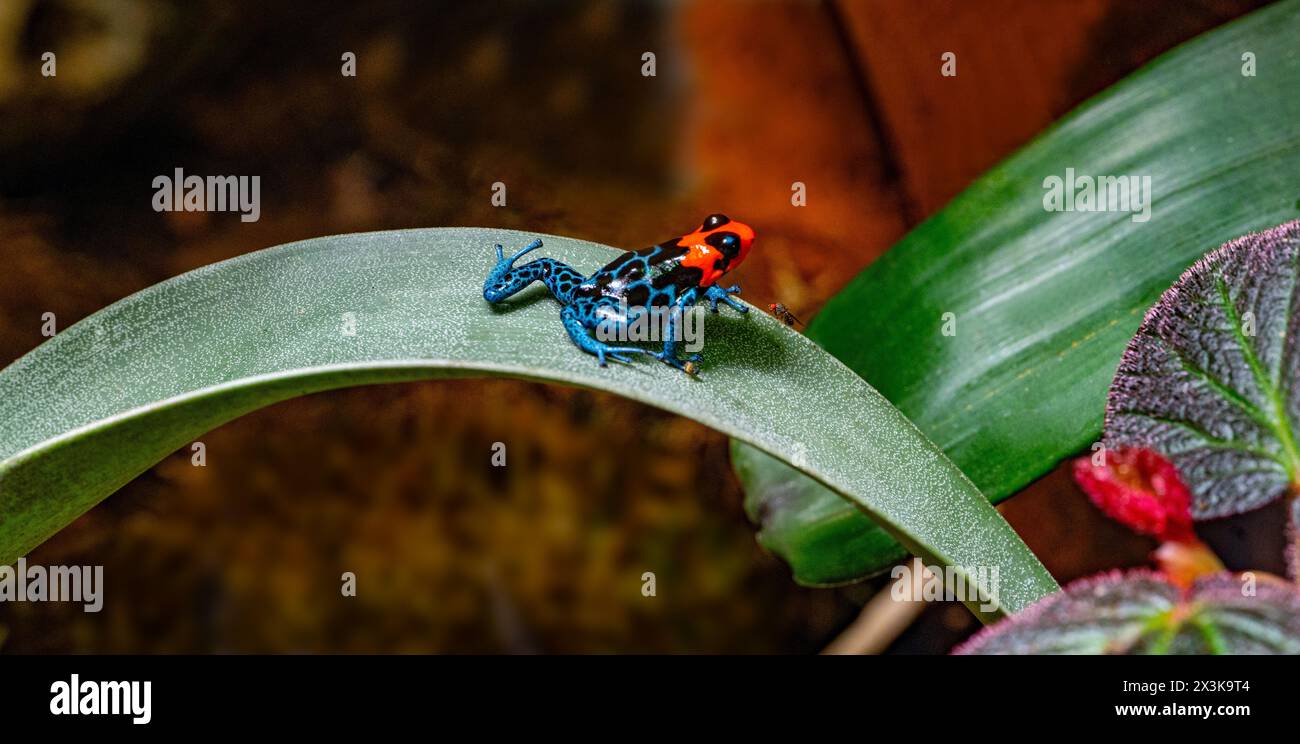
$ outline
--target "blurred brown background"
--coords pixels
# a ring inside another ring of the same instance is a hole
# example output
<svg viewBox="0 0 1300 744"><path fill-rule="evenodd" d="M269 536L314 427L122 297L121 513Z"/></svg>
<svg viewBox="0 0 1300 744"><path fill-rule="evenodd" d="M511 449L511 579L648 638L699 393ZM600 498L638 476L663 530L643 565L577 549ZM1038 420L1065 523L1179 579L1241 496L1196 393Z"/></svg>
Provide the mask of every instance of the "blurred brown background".
<svg viewBox="0 0 1300 744"><path fill-rule="evenodd" d="M873 2L368 2L285 3L245 0L0 0L0 366L40 344L40 314L56 312L61 328L136 290L201 265L297 239L342 232L425 226L484 225L560 233L631 248L662 240L721 210L757 226L760 248L736 277L752 303L783 302L805 319L853 275L990 166L1082 101L1173 45L1264 3L1253 0L877 0ZM817 652L852 620L877 583L827 591L797 588L782 564L756 547L721 435L691 422L609 395L521 382L469 380L338 391L280 404L207 434L208 467L193 468L185 451L161 463L29 556L31 563L105 565L106 607L95 616L72 604L0 604L0 650L11 652ZM1151 545L1100 519L1059 470L1003 509L1059 579L1142 562ZM151 179L181 166L191 174L261 175L262 219L250 225L233 214L153 212ZM961 606L934 606L890 650L943 652L974 627ZM340 573L358 574L358 597L340 597ZM494 441L508 444L509 467L489 466ZM940 54L957 54L958 77L940 77ZM58 77L40 76L42 52L57 53ZM508 207L490 206L494 181L508 184ZM357 78L339 75L344 51L357 54ZM790 206L792 182L807 184L807 207ZM642 572L657 573L657 597L640 595ZM657 53L657 76L641 76L643 52Z"/></svg>

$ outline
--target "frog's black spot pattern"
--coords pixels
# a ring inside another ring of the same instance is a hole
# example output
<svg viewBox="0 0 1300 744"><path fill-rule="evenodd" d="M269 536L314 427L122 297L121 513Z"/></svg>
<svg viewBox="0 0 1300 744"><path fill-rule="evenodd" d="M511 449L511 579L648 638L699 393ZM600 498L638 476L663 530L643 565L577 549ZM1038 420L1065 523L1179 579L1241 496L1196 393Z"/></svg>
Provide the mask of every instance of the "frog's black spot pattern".
<svg viewBox="0 0 1300 744"><path fill-rule="evenodd" d="M703 277L703 271L698 267L678 265L669 271L660 274L652 280L652 286L657 290L661 290L671 286L697 286Z"/></svg>
<svg viewBox="0 0 1300 744"><path fill-rule="evenodd" d="M571 267L554 259L540 258L518 267L513 265L520 256L542 245L540 239L508 259L503 256L498 245L498 262L485 283L484 296L489 302L499 302L521 290L533 281L543 280L562 305L561 319L573 342L584 350L597 356L604 365L606 355L624 362L630 353L652 353L643 348L611 345L592 337L589 332L607 323L622 324L631 322L632 308L689 306L706 301L714 307L723 300L742 313L747 309L729 297L739 288L724 289L714 284L708 287L701 286L706 268L681 264L693 245L683 245L680 236L650 247L622 254L588 277L584 277ZM725 272L739 255L741 240L733 230L712 232L732 221L721 213L707 216L702 225L704 241L718 252L713 268L720 274ZM665 340L663 351L654 355L669 364L689 372L696 358L684 361L675 356L676 341ZM692 243L700 236L691 236Z"/></svg>
<svg viewBox="0 0 1300 744"><path fill-rule="evenodd" d="M617 278L625 280L633 280L640 277L642 272L642 268L640 264L635 262L627 262L617 270L616 274Z"/></svg>
<svg viewBox="0 0 1300 744"><path fill-rule="evenodd" d="M677 238L652 247L634 252L630 255L644 257L649 265L657 265L683 256L688 252L688 247L679 245Z"/></svg>
<svg viewBox="0 0 1300 744"><path fill-rule="evenodd" d="M708 235L705 239L706 243L722 252L729 258L733 258L739 253L740 247L740 239L734 232L725 231Z"/></svg>
<svg viewBox="0 0 1300 744"><path fill-rule="evenodd" d="M629 306L644 306L648 304L650 293L649 288L643 284L639 284L632 287L628 288L624 295Z"/></svg>
<svg viewBox="0 0 1300 744"><path fill-rule="evenodd" d="M614 271L622 268L635 258L637 254L633 252L625 252L613 261L606 265L605 270L608 271Z"/></svg>

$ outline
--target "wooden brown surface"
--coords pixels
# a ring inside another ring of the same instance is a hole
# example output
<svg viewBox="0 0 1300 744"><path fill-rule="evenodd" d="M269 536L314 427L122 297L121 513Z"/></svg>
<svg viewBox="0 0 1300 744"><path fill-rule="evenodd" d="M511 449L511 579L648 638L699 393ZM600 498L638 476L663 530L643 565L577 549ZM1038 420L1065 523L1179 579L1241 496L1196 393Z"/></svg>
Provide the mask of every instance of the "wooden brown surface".
<svg viewBox="0 0 1300 744"><path fill-rule="evenodd" d="M761 228L762 259L741 271L759 279L746 281L746 289L784 303L797 315L808 315L836 289L900 237L907 226L886 166L888 157L856 80L856 63L838 41L835 19L823 4L795 2L761 3L730 0L694 3L682 11L682 36L690 57L691 93L686 111L683 178L694 187L692 200L736 215ZM806 207L791 204L795 182L806 187Z"/></svg>
<svg viewBox="0 0 1300 744"><path fill-rule="evenodd" d="M979 174L1048 125L1080 97L1067 83L1074 69L1093 57L1088 33L1104 15L1113 0L1075 0L1063 2L920 0L903 3L842 2L838 5L853 42L853 48L876 99L882 128L896 149L904 190L921 215L933 213ZM954 53L956 76L941 76L942 54Z"/></svg>
<svg viewBox="0 0 1300 744"><path fill-rule="evenodd" d="M874 97L880 121L874 123L894 146L906 195L922 217L933 213L979 175L1081 102L1170 47L1262 4L1256 0L1169 3L1122 0L910 0L906 2L859 2L836 0L835 6L851 38L853 50ZM941 58L946 51L956 55L956 76L941 76Z"/></svg>

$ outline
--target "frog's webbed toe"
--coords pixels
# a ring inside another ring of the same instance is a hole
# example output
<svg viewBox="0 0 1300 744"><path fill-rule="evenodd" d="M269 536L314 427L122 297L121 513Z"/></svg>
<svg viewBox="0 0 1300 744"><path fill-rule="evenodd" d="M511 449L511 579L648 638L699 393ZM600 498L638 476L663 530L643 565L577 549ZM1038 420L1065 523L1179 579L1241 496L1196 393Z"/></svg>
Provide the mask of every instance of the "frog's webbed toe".
<svg viewBox="0 0 1300 744"><path fill-rule="evenodd" d="M711 313L718 313L718 304L723 301L729 306L739 312L744 313L748 312L748 307L736 300L730 295L737 294L741 291L740 285L733 285L725 289L716 285L712 285L706 290L705 297L709 304Z"/></svg>
<svg viewBox="0 0 1300 744"><path fill-rule="evenodd" d="M685 359L678 358L674 353L668 352L660 352L651 354L661 361L692 376L698 373L698 368L697 364L703 357L699 354L694 354L690 355Z"/></svg>
<svg viewBox="0 0 1300 744"><path fill-rule="evenodd" d="M626 363L630 363L634 360L626 354L633 352L644 352L645 350L628 347L608 347L598 351L597 354L601 367L607 366L605 359L607 358Z"/></svg>
<svg viewBox="0 0 1300 744"><path fill-rule="evenodd" d="M573 343L583 350L597 357L598 363L603 367L607 366L607 358L627 363L632 361L631 355L638 354L651 354L650 350L628 346L613 346L593 337L578 317L578 313L571 307L564 307L561 312L561 319Z"/></svg>

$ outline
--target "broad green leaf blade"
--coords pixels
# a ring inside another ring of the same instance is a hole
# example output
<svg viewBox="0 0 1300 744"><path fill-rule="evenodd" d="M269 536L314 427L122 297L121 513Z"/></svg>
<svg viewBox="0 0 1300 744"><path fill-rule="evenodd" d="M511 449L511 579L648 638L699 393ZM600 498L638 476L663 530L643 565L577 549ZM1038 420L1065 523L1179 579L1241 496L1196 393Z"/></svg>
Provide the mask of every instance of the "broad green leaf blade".
<svg viewBox="0 0 1300 744"><path fill-rule="evenodd" d="M1253 13L1171 51L1084 105L983 177L856 278L812 320L807 334L897 404L995 502L1017 491L1065 457L1088 446L1100 434L1107 389L1123 351L1149 305L1196 259L1232 238L1295 218L1300 198L1300 0L1286 0ZM1150 177L1154 199L1149 221L1136 223L1127 212L1045 212L1045 178L1066 176L1067 167L1077 175ZM781 541L767 540L806 584L848 580L888 567L894 553L860 554L854 570L828 576L815 572L827 562L805 553L806 539L789 532ZM847 541L866 528L867 518L835 503L833 494L812 489L814 495L787 500L768 512L773 521L779 509L839 511L835 522ZM768 479L747 486L761 502L769 488L775 493L805 490ZM1242 76L1244 52L1257 56L1257 76ZM944 313L953 313L955 336L943 335Z"/></svg>
<svg viewBox="0 0 1300 744"><path fill-rule="evenodd" d="M782 461L750 445L732 440L732 460L738 476L747 486L744 506L750 520L761 527L757 537L761 545L778 554L803 556L804 560L795 566L797 578L805 585L832 586L850 582L857 578L862 555L887 556L891 564L907 557L907 551L884 530L858 509L843 510L838 496L833 502L815 497L826 488L811 477L792 478L793 469ZM759 483L771 485L756 488Z"/></svg>
<svg viewBox="0 0 1300 744"><path fill-rule="evenodd" d="M1154 572L1136 571L1125 575L1118 572L1078 581L1020 613L982 630L954 653L976 655L1007 654L1300 654L1300 598L1295 588L1275 577L1252 579L1228 573L1213 574L1198 581L1187 594ZM1242 591L1249 581L1255 591Z"/></svg>
<svg viewBox="0 0 1300 744"><path fill-rule="evenodd" d="M1300 371L1300 330L1295 323L1300 311L1296 296L1300 291L1300 222L1292 222L1262 233L1248 235L1224 245L1188 270L1149 311L1125 353L1110 390L1105 428L1107 447L1139 447L1154 450L1172 461L1191 492L1191 515L1198 520L1232 516L1264 505L1292 491L1300 466L1295 443L1300 410L1300 392L1295 383Z"/></svg>
<svg viewBox="0 0 1300 744"><path fill-rule="evenodd" d="M269 249L200 269L142 291L78 323L0 372L0 563L16 559L157 461L211 428L257 408L298 395L351 385L451 376L502 375L582 386L620 394L691 418L785 459L799 451L803 470L867 510L901 542L940 564L1001 567L1001 605L1014 611L1056 588L1049 575L982 495L909 421L866 383L812 343L761 312L709 315L704 325L705 359L697 379L653 361L604 368L571 345L559 320L559 308L540 285L517 295L509 306L490 306L481 296L482 281L496 260L492 245L523 246L536 235L485 229L430 229L322 238ZM544 252L587 272L609 261L611 248L546 235Z"/></svg>

